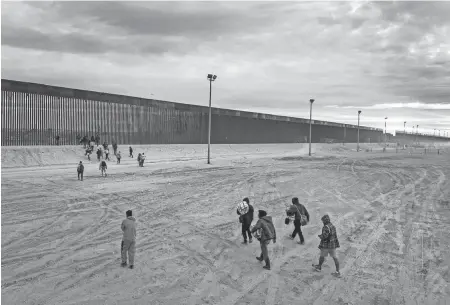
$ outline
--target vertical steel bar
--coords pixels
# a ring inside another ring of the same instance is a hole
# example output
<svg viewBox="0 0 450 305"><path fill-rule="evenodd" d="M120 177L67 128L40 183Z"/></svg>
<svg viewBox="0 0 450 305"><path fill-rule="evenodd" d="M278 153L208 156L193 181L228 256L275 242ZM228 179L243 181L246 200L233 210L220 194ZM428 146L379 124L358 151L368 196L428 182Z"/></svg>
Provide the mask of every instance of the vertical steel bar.
<svg viewBox="0 0 450 305"><path fill-rule="evenodd" d="M7 98L7 92L2 90L1 95L1 117L2 121L1 132L1 137L2 141L1 144L2 146L6 146L5 139L5 129L6 123L7 109L6 104L7 106L7 101L6 96Z"/></svg>

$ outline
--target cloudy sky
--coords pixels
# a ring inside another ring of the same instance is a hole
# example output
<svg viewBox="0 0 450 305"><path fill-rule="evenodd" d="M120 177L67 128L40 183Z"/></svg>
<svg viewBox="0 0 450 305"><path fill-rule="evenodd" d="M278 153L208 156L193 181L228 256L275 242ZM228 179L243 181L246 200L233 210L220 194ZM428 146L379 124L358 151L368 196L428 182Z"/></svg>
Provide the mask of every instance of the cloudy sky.
<svg viewBox="0 0 450 305"><path fill-rule="evenodd" d="M213 106L218 107L309 118L309 98L315 98L313 117L317 119L357 124L357 110L362 110L361 125L384 128L384 117L388 117L388 131L403 130L403 122L407 121L407 130L411 131L413 125L419 125L419 131L450 130L450 2L369 2L365 1L343 2L93 2L1 2L1 70L3 78L202 105L208 105L209 85L205 75L212 73L219 75L213 86Z"/></svg>

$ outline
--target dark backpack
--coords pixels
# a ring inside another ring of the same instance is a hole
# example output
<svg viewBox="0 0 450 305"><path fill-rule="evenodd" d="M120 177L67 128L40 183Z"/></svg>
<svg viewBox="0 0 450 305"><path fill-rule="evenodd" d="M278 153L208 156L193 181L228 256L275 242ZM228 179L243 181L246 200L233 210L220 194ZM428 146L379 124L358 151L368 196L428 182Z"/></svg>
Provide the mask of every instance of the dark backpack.
<svg viewBox="0 0 450 305"><path fill-rule="evenodd" d="M102 167L106 166L106 162L104 161L102 161L101 166L104 166Z"/></svg>

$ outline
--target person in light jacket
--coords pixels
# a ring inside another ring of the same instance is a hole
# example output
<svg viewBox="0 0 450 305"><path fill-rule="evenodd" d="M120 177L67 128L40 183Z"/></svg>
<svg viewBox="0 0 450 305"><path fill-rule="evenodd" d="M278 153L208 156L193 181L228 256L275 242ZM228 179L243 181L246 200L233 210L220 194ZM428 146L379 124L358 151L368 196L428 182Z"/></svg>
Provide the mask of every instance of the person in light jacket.
<svg viewBox="0 0 450 305"><path fill-rule="evenodd" d="M261 250L261 255L258 257L256 257L257 260L262 261L264 260L266 264L263 268L269 270L270 270L270 260L268 256L268 250L267 246L269 245L271 240L273 240L273 243L276 243L276 231L271 216L267 216L267 212L263 210L259 210L258 215L259 219L255 226L251 230L251 234L258 230L261 230L261 237L259 238Z"/></svg>
<svg viewBox="0 0 450 305"><path fill-rule="evenodd" d="M129 257L129 268L132 269L134 268L135 249L136 237L136 219L132 216L132 212L133 211L129 210L125 212L127 217L122 223L121 228L123 232L123 237L121 245L121 256L122 262L121 266L126 268L127 264L127 253Z"/></svg>

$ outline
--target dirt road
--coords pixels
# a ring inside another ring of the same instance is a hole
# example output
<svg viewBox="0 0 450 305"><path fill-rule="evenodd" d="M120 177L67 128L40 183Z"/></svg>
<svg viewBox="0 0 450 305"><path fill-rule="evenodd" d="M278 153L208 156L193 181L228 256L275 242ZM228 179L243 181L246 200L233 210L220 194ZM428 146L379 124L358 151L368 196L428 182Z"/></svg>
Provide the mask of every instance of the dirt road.
<svg viewBox="0 0 450 305"><path fill-rule="evenodd" d="M296 158L262 158L223 160L209 167L203 161L157 163L141 168L127 164L110 166L107 178L102 178L96 170L89 170L83 182L78 181L73 168L61 167L28 170L2 169L2 301L9 304L312 304L443 304L450 299L450 159L448 155L430 156L386 153L369 155L346 152L320 159ZM256 210L263 209L273 216L278 236L278 243L268 246L273 269L267 272L255 258L259 253L259 243L241 245L240 225L235 211L237 203L245 196L249 197ZM317 262L321 215L329 213L338 231L341 247L339 253L343 278L337 279L329 275L334 269L334 262L328 258L321 273L313 272L310 264ZM120 268L121 223L127 209L132 209L138 221L136 266L134 270ZM284 225L284 209L294 195L307 206L311 216L311 223L303 229L307 244L302 246L286 238L294 227Z"/></svg>

